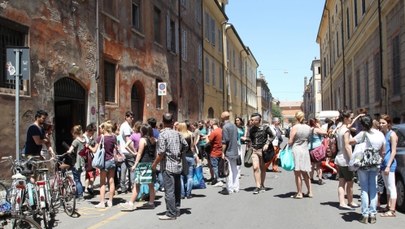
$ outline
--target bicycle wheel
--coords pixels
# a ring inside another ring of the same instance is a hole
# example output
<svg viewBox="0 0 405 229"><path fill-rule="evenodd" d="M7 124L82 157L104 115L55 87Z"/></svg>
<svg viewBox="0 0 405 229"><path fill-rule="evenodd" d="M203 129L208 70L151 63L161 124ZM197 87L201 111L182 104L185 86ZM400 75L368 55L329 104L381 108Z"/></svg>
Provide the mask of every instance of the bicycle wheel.
<svg viewBox="0 0 405 229"><path fill-rule="evenodd" d="M36 221L31 218L21 215L8 215L0 218L0 226L2 229L6 229L10 228L11 229L30 228L37 229L41 229L41 227Z"/></svg>
<svg viewBox="0 0 405 229"><path fill-rule="evenodd" d="M2 183L0 183L0 202L7 201L9 201L9 195L7 187Z"/></svg>
<svg viewBox="0 0 405 229"><path fill-rule="evenodd" d="M71 216L75 213L76 203L76 190L75 183L72 178L68 177L67 176L64 180L62 188L63 189L62 194L62 198L61 196L63 206L66 213L70 216Z"/></svg>

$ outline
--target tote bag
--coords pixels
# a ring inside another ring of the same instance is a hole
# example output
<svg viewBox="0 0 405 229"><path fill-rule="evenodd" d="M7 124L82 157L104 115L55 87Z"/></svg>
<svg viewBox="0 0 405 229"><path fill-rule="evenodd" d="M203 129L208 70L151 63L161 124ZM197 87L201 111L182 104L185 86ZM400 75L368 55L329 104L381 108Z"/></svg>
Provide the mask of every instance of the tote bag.
<svg viewBox="0 0 405 229"><path fill-rule="evenodd" d="M280 152L280 156L279 156L281 163L281 167L286 170L289 171L290 171L294 170L295 166L294 163L294 159L292 151L287 144L285 148Z"/></svg>
<svg viewBox="0 0 405 229"><path fill-rule="evenodd" d="M105 164L105 155L104 138L104 134L101 138L100 143L95 154L94 153L94 157L92 161L92 167L94 168L103 169Z"/></svg>

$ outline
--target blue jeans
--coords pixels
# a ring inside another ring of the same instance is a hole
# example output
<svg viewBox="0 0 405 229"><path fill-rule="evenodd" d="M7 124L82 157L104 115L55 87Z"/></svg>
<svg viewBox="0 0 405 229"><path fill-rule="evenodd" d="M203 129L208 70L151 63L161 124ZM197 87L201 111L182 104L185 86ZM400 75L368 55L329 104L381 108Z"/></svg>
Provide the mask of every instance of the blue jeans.
<svg viewBox="0 0 405 229"><path fill-rule="evenodd" d="M74 166L70 167L72 168L73 179L74 179L76 187L76 197L82 197L83 195L83 186L81 182L81 170L77 170Z"/></svg>
<svg viewBox="0 0 405 229"><path fill-rule="evenodd" d="M181 175L181 196L184 197L190 197L191 195L191 191L193 187L193 179L195 164L195 159L192 157L185 157L187 161L187 163L189 167L188 175L186 176Z"/></svg>
<svg viewBox="0 0 405 229"><path fill-rule="evenodd" d="M164 182L165 194L166 210L166 215L170 217L176 217L179 213L180 215L180 209L179 209L181 202L181 189L180 174L175 174L166 170L165 169L162 173L163 178Z"/></svg>
<svg viewBox="0 0 405 229"><path fill-rule="evenodd" d="M377 181L378 171L377 167L372 169L366 170L360 169L357 171L359 182L360 180L361 194L361 211L363 216L366 217L370 216L375 217L377 213L376 207L377 205Z"/></svg>
<svg viewBox="0 0 405 229"><path fill-rule="evenodd" d="M218 170L219 160L222 158L218 157L210 157L211 165L213 169L214 173L214 178L213 180L217 181L219 177L218 172Z"/></svg>

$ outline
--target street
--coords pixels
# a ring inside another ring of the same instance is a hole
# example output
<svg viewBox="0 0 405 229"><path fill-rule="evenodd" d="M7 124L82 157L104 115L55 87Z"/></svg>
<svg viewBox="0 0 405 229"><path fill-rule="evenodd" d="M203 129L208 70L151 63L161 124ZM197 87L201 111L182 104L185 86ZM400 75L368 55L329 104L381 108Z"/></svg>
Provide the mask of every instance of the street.
<svg viewBox="0 0 405 229"><path fill-rule="evenodd" d="M130 194L116 196L113 207L109 209L95 209L94 205L98 203L98 196L80 203L78 212L80 216L76 218L70 218L63 212L57 213L57 228L164 228L270 228L274 227L283 228L371 228L402 228L405 223L405 214L397 212L397 218L384 218L377 216L377 223L373 225L363 225L356 220L361 216L359 207L355 211L339 210L337 198L337 181L327 179L324 185L314 184L314 198L294 199L290 197L295 192L294 177L292 172L285 171L278 173L267 172L266 185L270 190L253 196L254 182L251 168L242 168L241 192L225 196L218 193L222 188L207 185L207 189L193 190L193 198L182 200L181 207L181 216L172 221L159 221L158 216L165 213L164 193L157 192L156 208L152 210L136 210L132 212L122 212L119 204L129 199ZM354 190L355 198L359 199L360 189L356 183Z"/></svg>

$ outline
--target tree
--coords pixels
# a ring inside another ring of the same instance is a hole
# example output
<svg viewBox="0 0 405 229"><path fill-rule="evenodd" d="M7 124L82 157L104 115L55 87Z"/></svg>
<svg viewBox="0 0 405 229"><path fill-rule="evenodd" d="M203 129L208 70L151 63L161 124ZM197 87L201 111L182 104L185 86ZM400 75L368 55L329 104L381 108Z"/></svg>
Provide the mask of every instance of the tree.
<svg viewBox="0 0 405 229"><path fill-rule="evenodd" d="M283 118L281 108L280 109L279 105L275 104L272 104L272 117L278 117L282 120Z"/></svg>

